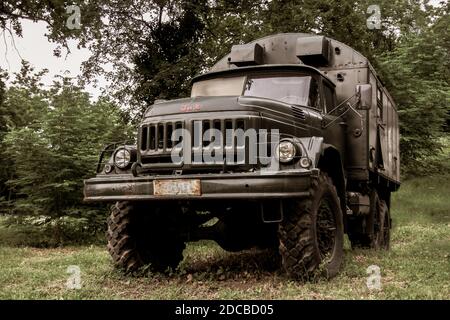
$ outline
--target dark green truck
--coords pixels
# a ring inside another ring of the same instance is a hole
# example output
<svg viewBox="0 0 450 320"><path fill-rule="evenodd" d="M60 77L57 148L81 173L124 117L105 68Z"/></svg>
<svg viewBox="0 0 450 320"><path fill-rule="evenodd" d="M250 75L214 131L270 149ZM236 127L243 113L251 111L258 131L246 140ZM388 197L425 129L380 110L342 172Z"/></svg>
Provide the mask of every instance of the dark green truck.
<svg viewBox="0 0 450 320"><path fill-rule="evenodd" d="M367 59L347 45L326 37L306 34L292 33L269 36L244 45L233 46L231 52L212 67L210 71L193 79L191 97L177 100L157 102L146 111L139 127L136 144L110 145L101 155L96 177L86 180L84 189L85 201L113 202L108 220L108 248L116 265L128 271L134 271L146 265L157 271L175 268L182 259L185 242L211 238L228 251L238 251L254 247L271 248L280 255L283 269L293 278L309 278L320 272L331 278L337 273L342 262L344 233L348 235L353 247L388 249L390 236L390 193L399 189L399 138L398 117L394 102Z"/></svg>

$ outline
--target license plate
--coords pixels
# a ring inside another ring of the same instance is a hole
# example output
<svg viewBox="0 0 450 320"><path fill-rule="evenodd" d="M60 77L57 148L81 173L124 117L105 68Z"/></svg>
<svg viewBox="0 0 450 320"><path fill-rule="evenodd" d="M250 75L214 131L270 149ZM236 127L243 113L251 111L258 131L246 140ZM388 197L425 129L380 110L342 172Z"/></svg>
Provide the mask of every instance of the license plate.
<svg viewBox="0 0 450 320"><path fill-rule="evenodd" d="M177 195L197 195L197 196L201 195L200 180L196 179L175 179L171 180L154 180L153 183L154 191L154 195L160 196Z"/></svg>

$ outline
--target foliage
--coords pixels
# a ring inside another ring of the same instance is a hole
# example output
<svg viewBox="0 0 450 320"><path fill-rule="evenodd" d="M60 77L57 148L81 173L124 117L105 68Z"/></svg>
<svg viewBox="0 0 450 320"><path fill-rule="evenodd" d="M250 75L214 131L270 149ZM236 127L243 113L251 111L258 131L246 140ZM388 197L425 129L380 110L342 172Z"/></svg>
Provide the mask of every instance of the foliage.
<svg viewBox="0 0 450 320"><path fill-rule="evenodd" d="M27 19L35 22L44 21L48 26L48 32L46 35L49 40L58 43L59 47L55 50L54 54L61 55L61 46L68 50L68 40L73 39L77 39L82 40L80 44L82 47L85 43L83 40L86 34L101 36L97 32L102 23L101 17L104 13L102 1L64 0L29 0L25 1L7 0L3 0L0 4L0 29L7 32L12 35L22 36L22 31L21 19ZM66 9L72 5L78 6L83 14L82 17L83 29L73 29L67 28L67 22L71 17L72 12ZM113 10L115 0L106 5Z"/></svg>
<svg viewBox="0 0 450 320"><path fill-rule="evenodd" d="M450 29L450 24L442 25L444 21L449 21L448 13L435 23L433 27L425 30L421 34L404 37L394 50L380 56L380 66L390 92L393 96L399 110L401 141L401 156L407 172L415 171L423 167L426 159L439 153L442 146L439 139L443 132L446 122L446 116L450 111L450 86L449 77L450 43L448 33ZM444 26L445 30L436 31Z"/></svg>
<svg viewBox="0 0 450 320"><path fill-rule="evenodd" d="M199 47L190 45L200 41L205 26L200 17L196 15L196 10L197 6L205 6L208 1L182 1L179 9L168 22L158 21L157 27L151 29L143 44L134 56L135 72L135 79L139 85L135 93L135 98L139 101L143 101L147 106L153 104L155 98L166 99L176 98L189 95L189 81L199 70L199 66L198 61L202 60Z"/></svg>
<svg viewBox="0 0 450 320"><path fill-rule="evenodd" d="M103 215L103 207L82 204L82 180L92 175L95 169L99 151L104 144L110 141L124 140L131 135L131 128L123 123L120 111L116 106L103 98L93 103L89 101L89 95L66 78L57 79L51 87L46 89L38 85L39 74L32 74L32 70L26 64L12 86L6 92L6 98L2 106L11 113L9 128L2 142L2 161L8 169L9 176L6 184L9 189L8 198L2 201L2 211L15 214L13 221L26 224L28 216L45 217L42 224L53 223L52 227L55 232L58 228L67 230L70 224L66 218L79 219L80 225L89 225L86 221L92 222L92 228L99 228L97 215ZM56 234L55 239L62 238Z"/></svg>
<svg viewBox="0 0 450 320"><path fill-rule="evenodd" d="M153 1L139 0L66 1L62 0L18 2L7 0L0 9L0 28L8 28L8 21L14 26L12 30L21 35L20 18L46 21L49 25L49 39L65 45L68 39L77 39L80 47L88 47L93 55L83 64L85 80L89 80L99 74L105 74L113 83L111 93L122 102L128 102L140 111L158 98L171 98L185 94L188 83L194 74L202 71L228 52L233 44L247 42L262 36L279 32L301 32L325 34L350 45L370 57L377 53L392 50L395 46L398 35L419 32L438 13L428 4L428 0L379 0L378 4L382 10L382 29L370 30L366 27L367 9L373 1L365 0L356 2L351 0L309 0L303 1L287 0L220 0L216 1L200 0L157 0ZM69 15L64 9L68 4L79 5L81 13L81 28L71 30L64 26ZM104 69L105 64L113 67Z"/></svg>
<svg viewBox="0 0 450 320"><path fill-rule="evenodd" d="M0 149L2 146L1 141L2 143L3 138L7 131L7 114L5 106L4 108L4 103L6 92L6 88L5 81L7 77L7 73L0 68ZM2 159L0 156L0 200L2 199L2 195L6 193L6 187L5 183L8 177L8 171L6 167L5 168L6 163ZM1 157L1 152L0 155Z"/></svg>
<svg viewBox="0 0 450 320"><path fill-rule="evenodd" d="M0 242L4 245L48 248L66 245L100 244L104 242L104 226L105 216L94 210L90 212L84 211L82 217L70 216L63 216L56 218L52 218L48 216L21 216L9 215L0 220L0 229L2 229L2 236L0 236Z"/></svg>

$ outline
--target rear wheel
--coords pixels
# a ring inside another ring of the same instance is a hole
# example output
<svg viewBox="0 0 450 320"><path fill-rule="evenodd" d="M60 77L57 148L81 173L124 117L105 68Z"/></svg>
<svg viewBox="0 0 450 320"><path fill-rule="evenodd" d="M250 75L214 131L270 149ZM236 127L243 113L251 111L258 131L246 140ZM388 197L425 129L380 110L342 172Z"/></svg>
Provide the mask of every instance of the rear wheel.
<svg viewBox="0 0 450 320"><path fill-rule="evenodd" d="M381 199L380 204L380 216L378 226L379 232L377 232L375 241L377 249L382 249L389 250L390 246L390 238L391 220L388 207L385 201Z"/></svg>
<svg viewBox="0 0 450 320"><path fill-rule="evenodd" d="M370 195L370 201L371 207L369 216L365 217L358 217L353 221L351 223L351 227L348 234L350 240L353 248L364 248L383 249L388 250L390 246L390 238L391 220L388 206L385 200L380 199L376 190L373 190Z"/></svg>
<svg viewBox="0 0 450 320"><path fill-rule="evenodd" d="M313 181L309 198L286 201L284 209L284 218L279 227L279 249L282 259L282 266L290 277L308 280L317 275L323 275L329 279L338 273L343 257L343 219L338 196L332 181L326 173L321 173L318 179Z"/></svg>
<svg viewBox="0 0 450 320"><path fill-rule="evenodd" d="M183 258L182 253L185 247L184 242L178 237L175 226L168 216L172 216L173 212L163 212L162 208L154 209L150 209L148 206L135 204L128 202L118 202L111 207L111 212L108 222L107 238L108 242L108 250L113 259L115 266L128 272L136 271L145 266L149 266L152 271L161 272L165 271L169 268L175 269Z"/></svg>

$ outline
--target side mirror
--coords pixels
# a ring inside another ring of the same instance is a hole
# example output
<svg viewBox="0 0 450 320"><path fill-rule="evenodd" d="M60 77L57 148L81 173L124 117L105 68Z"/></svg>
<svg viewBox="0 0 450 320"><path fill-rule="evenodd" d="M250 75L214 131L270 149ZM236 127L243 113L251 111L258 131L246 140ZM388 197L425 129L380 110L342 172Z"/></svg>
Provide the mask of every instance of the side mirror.
<svg viewBox="0 0 450 320"><path fill-rule="evenodd" d="M359 102L357 106L358 111L359 110L370 110L372 106L372 86L369 84L365 84L361 85L357 85L356 88L357 93L359 98Z"/></svg>

